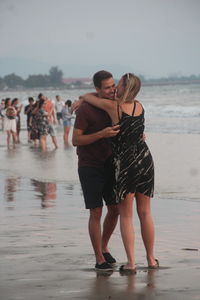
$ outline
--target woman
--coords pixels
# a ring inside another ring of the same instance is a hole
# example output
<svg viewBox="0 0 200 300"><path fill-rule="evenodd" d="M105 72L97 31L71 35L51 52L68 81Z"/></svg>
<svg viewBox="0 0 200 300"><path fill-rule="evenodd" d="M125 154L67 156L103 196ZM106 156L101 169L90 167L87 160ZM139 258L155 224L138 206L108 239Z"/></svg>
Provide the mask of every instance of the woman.
<svg viewBox="0 0 200 300"><path fill-rule="evenodd" d="M20 138L19 138L21 127L21 119L20 114L23 106L22 103L19 107L19 100L18 98L14 98L12 101L12 104L11 104L15 109L17 113L16 118L17 135L17 143L20 143Z"/></svg>
<svg viewBox="0 0 200 300"><path fill-rule="evenodd" d="M65 105L63 109L62 110L62 115L64 130L64 141L65 145L66 145L70 144L68 142L68 138L71 126L72 112L72 107L71 109L72 103L72 101L71 100L67 100L65 103Z"/></svg>
<svg viewBox="0 0 200 300"><path fill-rule="evenodd" d="M7 145L9 149L10 143L10 139L12 135L13 140L13 144L14 146L17 141L17 137L16 132L17 132L16 123L16 115L17 113L14 107L11 106L11 100L12 99L8 98L5 100L5 104L4 111L2 112L4 116L4 130L6 131L7 135Z"/></svg>
<svg viewBox="0 0 200 300"><path fill-rule="evenodd" d="M144 244L146 249L148 266L150 268L157 268L159 265L158 260L155 259L153 250L154 244L154 228L150 206L150 199L153 195L154 187L154 168L152 156L143 138L144 126L144 110L140 102L135 99L140 89L141 83L138 77L130 73L123 75L119 83L117 89L118 101L112 101L105 99L100 99L94 94L85 94L82 99L97 107L106 111L109 115L113 124L118 124L120 127L120 132L112 139L112 143L115 171L115 181L113 189L113 201L118 203L120 218L120 226L121 234L128 260L127 264L120 267L120 271L136 273L134 250L134 231L132 221L133 200L135 196L137 207L137 211L140 219L142 236Z"/></svg>
<svg viewBox="0 0 200 300"><path fill-rule="evenodd" d="M30 140L33 141L35 147L37 146L39 138L39 132L37 118L36 114L38 110L39 101L35 101L37 102L33 104L33 108L31 112L30 121L29 119L30 133Z"/></svg>
<svg viewBox="0 0 200 300"><path fill-rule="evenodd" d="M46 151L47 145L46 138L49 132L49 126L48 117L48 113L44 110L45 100L41 99L38 103L38 107L35 112L35 118L37 123L38 129L38 135L40 142L40 144L42 151Z"/></svg>

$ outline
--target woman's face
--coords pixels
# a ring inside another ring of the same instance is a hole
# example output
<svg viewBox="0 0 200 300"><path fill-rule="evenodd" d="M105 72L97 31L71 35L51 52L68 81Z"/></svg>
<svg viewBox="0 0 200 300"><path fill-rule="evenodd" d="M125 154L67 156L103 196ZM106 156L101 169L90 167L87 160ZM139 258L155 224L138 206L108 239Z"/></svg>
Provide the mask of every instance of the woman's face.
<svg viewBox="0 0 200 300"><path fill-rule="evenodd" d="M18 106L19 102L19 100L16 100L13 105L16 106Z"/></svg>
<svg viewBox="0 0 200 300"><path fill-rule="evenodd" d="M124 90L125 90L123 82L123 78L121 78L117 86L117 97L119 98L124 94Z"/></svg>

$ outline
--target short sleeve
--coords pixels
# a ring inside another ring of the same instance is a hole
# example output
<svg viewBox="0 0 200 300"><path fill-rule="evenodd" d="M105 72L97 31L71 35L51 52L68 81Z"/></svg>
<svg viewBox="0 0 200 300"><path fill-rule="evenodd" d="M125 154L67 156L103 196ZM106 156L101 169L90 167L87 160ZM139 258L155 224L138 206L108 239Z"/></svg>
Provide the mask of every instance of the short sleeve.
<svg viewBox="0 0 200 300"><path fill-rule="evenodd" d="M26 113L28 109L28 104L26 107L25 105L24 112L25 113Z"/></svg>
<svg viewBox="0 0 200 300"><path fill-rule="evenodd" d="M74 128L83 130L84 132L88 127L89 123L88 122L88 111L87 106L84 102L79 108L76 113L76 117L74 125Z"/></svg>

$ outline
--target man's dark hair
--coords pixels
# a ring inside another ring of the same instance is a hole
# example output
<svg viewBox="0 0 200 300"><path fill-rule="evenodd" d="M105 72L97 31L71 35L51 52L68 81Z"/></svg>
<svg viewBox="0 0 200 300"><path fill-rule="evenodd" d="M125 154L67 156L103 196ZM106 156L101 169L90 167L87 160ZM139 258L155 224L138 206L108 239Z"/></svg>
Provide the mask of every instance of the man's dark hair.
<svg viewBox="0 0 200 300"><path fill-rule="evenodd" d="M39 93L38 98L39 99L44 95L41 93Z"/></svg>
<svg viewBox="0 0 200 300"><path fill-rule="evenodd" d="M97 88L101 88L101 84L103 80L108 79L113 77L111 73L107 71L103 70L101 70L94 74L93 79L94 86Z"/></svg>
<svg viewBox="0 0 200 300"><path fill-rule="evenodd" d="M28 99L29 103L31 102L35 102L34 101L33 97L29 97Z"/></svg>

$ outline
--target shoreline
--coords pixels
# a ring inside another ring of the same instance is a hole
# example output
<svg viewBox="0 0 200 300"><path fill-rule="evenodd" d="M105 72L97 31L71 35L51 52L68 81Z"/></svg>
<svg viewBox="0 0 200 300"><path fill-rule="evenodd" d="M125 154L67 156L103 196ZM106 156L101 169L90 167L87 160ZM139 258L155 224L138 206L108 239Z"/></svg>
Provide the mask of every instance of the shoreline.
<svg viewBox="0 0 200 300"><path fill-rule="evenodd" d="M153 157L155 165L156 177L156 185L155 189L157 193L175 193L181 196L189 193L193 194L200 193L200 169L198 163L200 160L200 153L198 150L200 147L199 134L190 134L158 133L146 132L146 142L149 147ZM54 181L65 182L79 182L77 171L77 161L76 148L72 146L66 147L63 146L62 128L57 129L57 135L59 146L58 150L54 150L50 137L48 137L48 151L42 154L38 149L27 143L26 131L21 131L21 144L16 145L16 149L7 149L6 144L6 134L0 131L0 138L1 142L0 149L0 155L1 163L0 170L10 170L14 173L27 177L42 180L42 178ZM30 159L31 167L27 163ZM69 136L71 140L72 129Z"/></svg>

